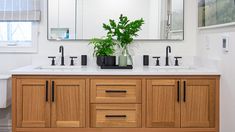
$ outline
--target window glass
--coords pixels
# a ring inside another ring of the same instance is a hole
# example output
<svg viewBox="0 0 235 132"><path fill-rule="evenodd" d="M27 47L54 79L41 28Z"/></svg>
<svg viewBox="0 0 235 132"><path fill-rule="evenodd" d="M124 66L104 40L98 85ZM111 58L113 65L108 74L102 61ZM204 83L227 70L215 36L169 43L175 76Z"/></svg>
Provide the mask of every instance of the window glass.
<svg viewBox="0 0 235 132"><path fill-rule="evenodd" d="M32 41L32 23L30 22L0 22L0 41L15 42L28 42Z"/></svg>

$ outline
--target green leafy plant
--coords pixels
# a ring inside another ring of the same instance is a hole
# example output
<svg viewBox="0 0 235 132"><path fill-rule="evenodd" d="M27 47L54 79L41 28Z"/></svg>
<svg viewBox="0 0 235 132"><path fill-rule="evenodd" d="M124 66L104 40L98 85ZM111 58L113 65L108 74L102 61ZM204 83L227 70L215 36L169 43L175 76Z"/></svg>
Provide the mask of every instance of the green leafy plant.
<svg viewBox="0 0 235 132"><path fill-rule="evenodd" d="M138 33L141 29L141 27L144 23L144 22L143 18L134 21L130 21L127 16L123 16L122 13L119 18L119 22L115 22L115 20L109 20L109 24L103 24L103 28L107 31L108 31L107 35L109 36L110 34L112 37L116 37L115 39L118 41L120 46L122 47L126 47L127 45L132 43L134 37L138 36L137 31Z"/></svg>
<svg viewBox="0 0 235 132"><path fill-rule="evenodd" d="M89 44L92 44L94 47L94 51L93 55L96 56L111 56L113 55L115 51L114 46L115 46L115 42L113 40L111 36L106 36L108 37L100 38L93 38L90 42Z"/></svg>

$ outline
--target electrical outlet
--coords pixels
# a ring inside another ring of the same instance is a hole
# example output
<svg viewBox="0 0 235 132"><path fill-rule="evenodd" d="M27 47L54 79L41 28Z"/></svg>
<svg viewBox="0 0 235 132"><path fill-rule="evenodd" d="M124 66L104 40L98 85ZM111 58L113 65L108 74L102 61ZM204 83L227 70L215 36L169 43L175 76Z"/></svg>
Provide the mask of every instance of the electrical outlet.
<svg viewBox="0 0 235 132"><path fill-rule="evenodd" d="M227 36L222 36L222 48L224 53L228 53L229 51L229 36L225 35Z"/></svg>

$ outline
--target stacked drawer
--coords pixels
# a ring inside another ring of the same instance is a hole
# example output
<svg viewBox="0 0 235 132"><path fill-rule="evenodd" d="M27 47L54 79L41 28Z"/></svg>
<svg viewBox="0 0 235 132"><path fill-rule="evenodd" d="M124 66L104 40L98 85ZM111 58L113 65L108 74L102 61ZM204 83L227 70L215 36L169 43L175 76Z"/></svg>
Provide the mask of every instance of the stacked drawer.
<svg viewBox="0 0 235 132"><path fill-rule="evenodd" d="M92 79L91 82L90 98L91 102L91 127L126 127L141 127L141 80L139 79L109 79L105 78L107 79Z"/></svg>

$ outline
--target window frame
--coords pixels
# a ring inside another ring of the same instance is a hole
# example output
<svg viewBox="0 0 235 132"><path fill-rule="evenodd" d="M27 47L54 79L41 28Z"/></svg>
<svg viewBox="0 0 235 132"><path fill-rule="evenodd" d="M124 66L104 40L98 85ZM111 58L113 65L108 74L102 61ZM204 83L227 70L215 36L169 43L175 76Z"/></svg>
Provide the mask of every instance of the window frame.
<svg viewBox="0 0 235 132"><path fill-rule="evenodd" d="M38 41L39 31L38 26L39 28L39 23L37 22L32 22L32 41L28 42L24 41L26 42L6 42L0 41L0 53L37 53L38 51Z"/></svg>

